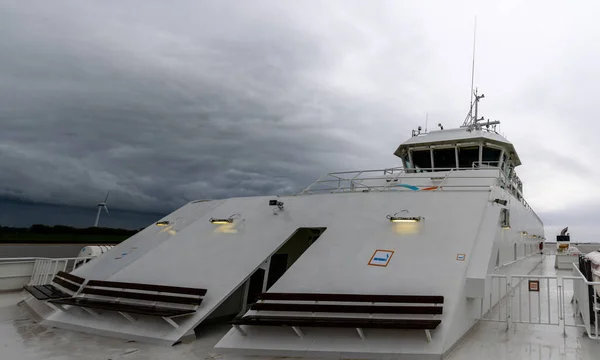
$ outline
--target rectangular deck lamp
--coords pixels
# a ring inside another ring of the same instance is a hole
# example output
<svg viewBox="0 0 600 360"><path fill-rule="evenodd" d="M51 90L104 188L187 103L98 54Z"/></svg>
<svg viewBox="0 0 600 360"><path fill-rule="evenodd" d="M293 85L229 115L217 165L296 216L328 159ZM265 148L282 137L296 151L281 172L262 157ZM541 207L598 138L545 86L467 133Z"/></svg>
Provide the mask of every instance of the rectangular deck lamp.
<svg viewBox="0 0 600 360"><path fill-rule="evenodd" d="M388 214L388 220L389 218L390 222L399 223L413 223L421 221L422 217L407 217L389 216Z"/></svg>
<svg viewBox="0 0 600 360"><path fill-rule="evenodd" d="M163 227L167 226L171 223L168 221L158 221L160 222L156 222L156 226Z"/></svg>
<svg viewBox="0 0 600 360"><path fill-rule="evenodd" d="M224 219L217 219L211 218L209 219L210 223L215 224L228 224L233 223L233 219L232 218Z"/></svg>

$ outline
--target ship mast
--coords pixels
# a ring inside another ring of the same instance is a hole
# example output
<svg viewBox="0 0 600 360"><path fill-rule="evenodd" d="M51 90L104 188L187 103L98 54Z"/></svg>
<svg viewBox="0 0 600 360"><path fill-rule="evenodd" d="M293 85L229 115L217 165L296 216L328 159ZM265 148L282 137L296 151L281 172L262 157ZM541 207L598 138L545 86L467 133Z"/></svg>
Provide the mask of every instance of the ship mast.
<svg viewBox="0 0 600 360"><path fill-rule="evenodd" d="M474 98L471 103L469 112L466 117L461 127L471 127L476 126L478 121L484 120L484 117L478 118L478 106L479 100L484 98L485 96L484 94L478 95L478 88L473 93Z"/></svg>
<svg viewBox="0 0 600 360"><path fill-rule="evenodd" d="M479 100L485 96L483 94L479 97L477 93L477 89L474 90L475 59L476 49L476 34L477 24L476 17L474 17L473 39L472 58L471 86L470 97L470 109L468 114L463 123L462 127L471 127L475 125L477 121L478 109L478 104Z"/></svg>
<svg viewBox="0 0 600 360"><path fill-rule="evenodd" d="M478 118L478 108L479 100L484 98L486 96L484 94L478 95L478 89L474 89L475 60L476 48L476 36L477 22L475 16L474 21L473 46L472 57L471 89L470 99L470 108L468 113L461 127L466 127L470 131L476 129L481 129L481 124L478 122L485 120L484 117ZM490 122L489 119L485 125L489 129L490 125L495 125L499 124L499 121L494 121Z"/></svg>

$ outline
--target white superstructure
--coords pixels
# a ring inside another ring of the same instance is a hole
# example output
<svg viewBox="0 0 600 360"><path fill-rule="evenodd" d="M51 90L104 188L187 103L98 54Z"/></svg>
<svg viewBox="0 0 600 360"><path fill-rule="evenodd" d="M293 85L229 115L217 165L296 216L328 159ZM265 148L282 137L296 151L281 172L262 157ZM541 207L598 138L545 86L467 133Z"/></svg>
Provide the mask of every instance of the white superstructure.
<svg viewBox="0 0 600 360"><path fill-rule="evenodd" d="M514 273L528 274L542 261L541 244L544 240L543 223L524 199L523 186L514 169L522 163L512 144L494 130L494 124L474 117L459 128L414 134L395 151L403 165L393 168L327 174L298 194L287 196L267 196L191 202L125 241L95 260L76 269L73 274L87 281L93 280L151 284L207 289L202 302L191 314L173 319L108 311L95 311L75 306L69 306L40 314L44 325L125 339L165 345L174 344L204 323L224 317L257 313L247 307L257 293L311 293L443 297L443 313L429 317L442 322L433 331L412 330L311 327L306 328L242 325L227 332L216 345L218 350L265 355L372 357L407 355L422 358L438 358L449 353L497 301L488 301L492 293L493 277ZM338 314L350 318L415 319L411 314ZM37 299L28 299L31 309L40 309Z"/></svg>

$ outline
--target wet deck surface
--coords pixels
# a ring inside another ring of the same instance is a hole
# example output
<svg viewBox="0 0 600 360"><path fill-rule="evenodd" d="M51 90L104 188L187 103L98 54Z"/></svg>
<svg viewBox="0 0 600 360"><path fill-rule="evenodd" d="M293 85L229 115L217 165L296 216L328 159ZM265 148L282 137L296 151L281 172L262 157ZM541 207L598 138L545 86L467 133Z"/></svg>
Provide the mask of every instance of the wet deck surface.
<svg viewBox="0 0 600 360"><path fill-rule="evenodd" d="M54 360L77 359L89 360L152 359L211 359L227 360L246 359L270 359L270 357L255 357L217 353L212 347L230 328L226 325L212 326L202 330L200 339L190 343L179 344L173 347L163 347L89 335L55 328L47 328L36 323L24 307L17 304L26 297L25 293L0 294L0 358L12 360ZM600 341L592 340L586 337L581 328L567 326L565 329L568 336L564 337L562 323L558 325L535 325L519 323L512 324L508 331L505 323L485 321L479 324L474 330L447 358L452 360L465 359L508 359L512 360L527 359L574 359L591 360L600 359ZM534 274L547 275L558 275L554 268L554 258L549 256ZM570 326L576 322L569 302L573 293L569 283L564 290L567 302L565 318ZM528 300L518 295L512 298L512 311L514 315L520 301L522 306ZM540 301L540 308L532 307L532 317L547 313L547 305ZM550 294L556 294L556 283L550 282ZM551 306L550 322L554 324L555 309ZM571 271L559 271L558 276L571 276ZM543 322L547 318L542 315L540 318ZM551 296L550 305L556 299ZM543 284L540 290L546 291ZM526 311L527 322L529 317Z"/></svg>

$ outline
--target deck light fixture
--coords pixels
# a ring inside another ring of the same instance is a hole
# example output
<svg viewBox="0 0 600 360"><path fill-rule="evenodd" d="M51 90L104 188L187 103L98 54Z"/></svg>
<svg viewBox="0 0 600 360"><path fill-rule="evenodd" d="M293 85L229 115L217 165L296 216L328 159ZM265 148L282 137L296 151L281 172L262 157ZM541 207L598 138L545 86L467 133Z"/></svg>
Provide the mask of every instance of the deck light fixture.
<svg viewBox="0 0 600 360"><path fill-rule="evenodd" d="M234 214L226 218L220 218L222 219L215 218L211 218L210 217L209 222L216 225L231 224L236 216L239 216L239 214Z"/></svg>
<svg viewBox="0 0 600 360"><path fill-rule="evenodd" d="M216 219L212 218L208 220L213 224L228 224L233 222L233 220L231 219Z"/></svg>
<svg viewBox="0 0 600 360"><path fill-rule="evenodd" d="M423 218L419 217L398 217L390 216L392 217L388 217L391 222L398 223L411 223L418 222Z"/></svg>
<svg viewBox="0 0 600 360"><path fill-rule="evenodd" d="M160 227L164 227L170 225L170 221L166 220L168 221L160 221L156 222L156 224L155 225Z"/></svg>
<svg viewBox="0 0 600 360"><path fill-rule="evenodd" d="M408 213L408 210L402 210L392 215L387 214L386 218L391 222L398 223L413 223L421 221L424 218L420 216L398 216L398 214L404 212Z"/></svg>

